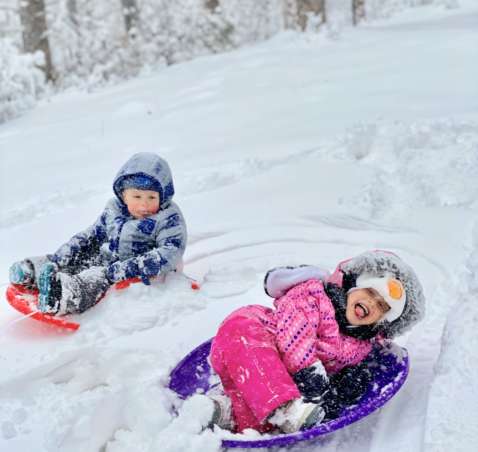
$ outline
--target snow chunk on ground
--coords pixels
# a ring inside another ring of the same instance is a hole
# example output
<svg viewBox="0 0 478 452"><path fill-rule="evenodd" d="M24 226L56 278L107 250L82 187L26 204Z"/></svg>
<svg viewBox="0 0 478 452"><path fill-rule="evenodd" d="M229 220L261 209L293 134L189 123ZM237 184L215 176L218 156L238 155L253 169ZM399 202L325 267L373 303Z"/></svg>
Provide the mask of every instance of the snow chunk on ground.
<svg viewBox="0 0 478 452"><path fill-rule="evenodd" d="M459 121L448 118L447 119L406 123L399 121L392 122L382 121L358 124L350 129L327 149L327 156L331 155L341 160L352 161L369 166L380 168L375 177L366 183L364 189L356 196L347 200L351 207L360 206L368 212L380 215L391 213L396 216L404 210L428 207L463 206L477 207L478 200L478 179L476 175L478 168L478 122L465 120ZM390 201L399 206L399 210L389 212Z"/></svg>

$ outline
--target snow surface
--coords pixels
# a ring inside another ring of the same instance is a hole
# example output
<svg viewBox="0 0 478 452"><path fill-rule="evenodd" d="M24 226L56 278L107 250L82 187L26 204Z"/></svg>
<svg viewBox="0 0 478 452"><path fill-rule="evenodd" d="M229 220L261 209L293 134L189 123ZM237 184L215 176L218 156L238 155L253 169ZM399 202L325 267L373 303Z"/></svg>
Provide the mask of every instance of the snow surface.
<svg viewBox="0 0 478 452"><path fill-rule="evenodd" d="M427 6L376 24L345 30L336 37L284 33L263 44L174 66L158 73L94 93L71 91L55 97L25 116L0 126L0 190L2 202L0 221L0 283L5 291L10 263L23 257L51 252L74 233L93 222L111 194L111 181L118 168L134 151L159 151L172 166L177 188L176 200L187 218L190 238L185 257L185 272L203 282L201 291L191 291L188 280L176 275L163 284L131 286L128 290L111 293L103 302L80 317L82 328L72 335L21 317L4 302L0 314L0 450L12 452L31 450L40 452L219 451L222 432L200 431L208 412L200 398L185 402L178 418L172 413L182 405L166 387L170 370L187 352L213 335L219 323L231 310L246 304L272 302L261 290L264 271L276 265L311 263L332 270L338 261L372 248L392 249L414 267L422 280L428 302L426 320L398 342L409 350L412 371L403 389L378 413L320 440L296 445L290 450L351 450L355 452L474 451L478 442L478 345L475 327L478 323L478 200L478 6L475 0L460 1L459 9Z"/></svg>

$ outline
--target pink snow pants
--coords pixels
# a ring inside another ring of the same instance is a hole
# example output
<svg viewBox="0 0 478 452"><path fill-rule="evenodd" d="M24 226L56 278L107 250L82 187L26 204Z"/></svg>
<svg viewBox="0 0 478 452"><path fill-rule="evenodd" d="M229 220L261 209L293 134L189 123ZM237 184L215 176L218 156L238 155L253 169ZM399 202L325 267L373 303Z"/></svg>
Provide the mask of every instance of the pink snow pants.
<svg viewBox="0 0 478 452"><path fill-rule="evenodd" d="M237 431L242 431L248 427L262 432L270 430L271 426L266 421L267 417L278 407L289 401L300 397L300 393L282 361L278 351L275 345L274 336L266 327L260 319L265 317L266 307L253 305L242 308L234 312L222 323L212 344L210 358L212 366L221 379L226 395L230 396Z"/></svg>

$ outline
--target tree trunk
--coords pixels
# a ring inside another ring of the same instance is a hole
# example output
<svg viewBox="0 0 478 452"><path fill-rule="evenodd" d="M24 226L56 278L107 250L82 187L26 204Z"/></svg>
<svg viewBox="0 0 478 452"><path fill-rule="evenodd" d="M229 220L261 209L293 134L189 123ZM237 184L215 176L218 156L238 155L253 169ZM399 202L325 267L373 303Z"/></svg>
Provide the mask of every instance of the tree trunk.
<svg viewBox="0 0 478 452"><path fill-rule="evenodd" d="M51 81L56 79L52 62L51 52L48 37L48 30L46 18L46 12L44 0L22 0L20 3L20 17L22 25L23 37L23 45L25 53L33 53L37 51L43 52L44 58L44 64L42 68L45 73L47 79Z"/></svg>
<svg viewBox="0 0 478 452"><path fill-rule="evenodd" d="M220 5L220 1L218 0L205 0L204 3L205 8L209 10L210 12L214 13L216 10Z"/></svg>
<svg viewBox="0 0 478 452"><path fill-rule="evenodd" d="M326 19L326 7L325 0L296 0L297 10L297 23L300 29L304 31L307 29L308 21L310 15L314 15L318 16L321 15L322 21L320 22L325 23Z"/></svg>
<svg viewBox="0 0 478 452"><path fill-rule="evenodd" d="M359 22L365 18L365 0L352 0L352 18L353 24L354 26L358 25Z"/></svg>
<svg viewBox="0 0 478 452"><path fill-rule="evenodd" d="M76 27L78 26L78 17L77 0L67 0L67 5L68 17L72 24Z"/></svg>
<svg viewBox="0 0 478 452"><path fill-rule="evenodd" d="M121 0L122 9L126 31L129 37L134 39L137 36L139 23L139 11L136 0Z"/></svg>

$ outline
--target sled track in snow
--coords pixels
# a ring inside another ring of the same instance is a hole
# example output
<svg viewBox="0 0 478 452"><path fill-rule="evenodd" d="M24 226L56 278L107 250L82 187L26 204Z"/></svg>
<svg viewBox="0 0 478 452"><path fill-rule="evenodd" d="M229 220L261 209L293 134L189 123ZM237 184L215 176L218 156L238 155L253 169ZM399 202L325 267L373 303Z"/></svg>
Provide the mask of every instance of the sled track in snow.
<svg viewBox="0 0 478 452"><path fill-rule="evenodd" d="M254 240L248 240L244 243L243 231L248 231L248 236L255 235L259 236L263 235L264 231L269 232L267 227L248 228L225 231L218 231L203 234L191 243L190 249L199 246L212 251L191 251L185 261L187 265L194 264L212 257L234 252L240 250L249 250L266 245L276 245L279 250L281 245L296 243L306 245L311 244L318 245L345 245L360 249L363 242L361 238L350 240L337 239L336 235L321 229L316 235L322 237L321 239L303 237L303 229L310 230L310 226L298 226L294 224L288 224L287 228L297 229L295 233L290 231L282 235L279 228L278 237L269 239L261 238ZM377 237L377 248L385 249L392 248L420 258L439 271L445 277L449 272L443 264L410 247L397 245L387 238L389 234L399 234L399 228L393 228L375 229L375 224L362 221L358 224L370 224L366 231L384 232L385 237ZM237 242L227 246L217 246L213 241L221 237L221 242L225 241L228 235L230 241ZM337 224L333 219L329 218L324 222L328 226L333 226ZM355 227L346 229L362 232L362 228ZM339 225L344 221L346 217L340 217ZM250 253L249 259L254 259L254 253ZM329 238L322 238L328 235L332 236ZM316 227L312 230L316 233Z"/></svg>

